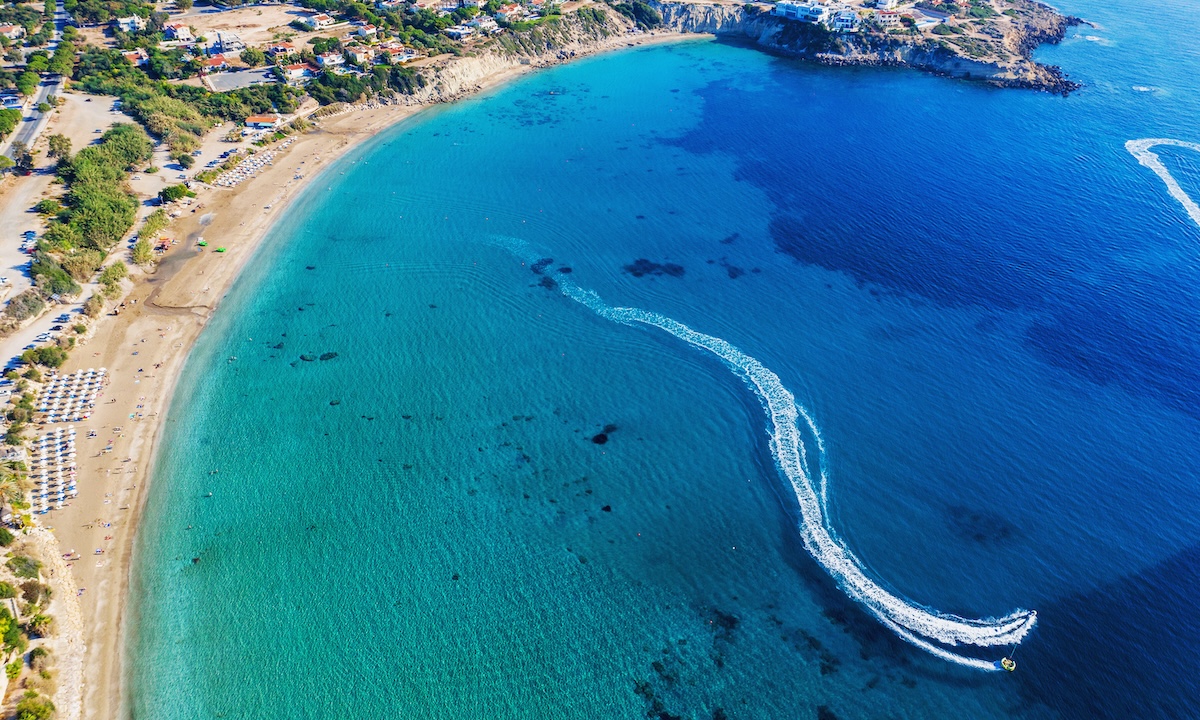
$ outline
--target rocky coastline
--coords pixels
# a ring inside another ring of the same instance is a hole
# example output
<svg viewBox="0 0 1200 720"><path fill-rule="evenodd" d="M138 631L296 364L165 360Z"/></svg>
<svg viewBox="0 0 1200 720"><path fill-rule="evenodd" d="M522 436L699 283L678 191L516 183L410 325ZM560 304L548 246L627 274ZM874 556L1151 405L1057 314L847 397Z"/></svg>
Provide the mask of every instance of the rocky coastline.
<svg viewBox="0 0 1200 720"><path fill-rule="evenodd" d="M665 27L678 32L700 32L712 34L725 40L750 44L769 52L833 66L880 66L909 67L937 75L984 82L999 87L1030 89L1065 95L1082 87L1056 66L1037 63L1031 55L1041 45L1061 42L1069 28L1083 22L1078 18L1063 15L1036 0L1005 0L1004 23L983 23L982 31L990 34L989 42L970 42L953 36L948 39L927 34L903 34L876 32L834 34L809 23L777 17L770 12L771 5L752 4L742 5L656 2L651 4L662 14Z"/></svg>

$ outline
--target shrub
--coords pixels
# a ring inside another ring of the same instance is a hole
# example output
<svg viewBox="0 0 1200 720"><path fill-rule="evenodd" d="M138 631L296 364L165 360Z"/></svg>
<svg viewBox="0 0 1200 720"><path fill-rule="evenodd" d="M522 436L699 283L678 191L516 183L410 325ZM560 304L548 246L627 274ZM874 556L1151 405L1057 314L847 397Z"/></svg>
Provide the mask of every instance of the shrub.
<svg viewBox="0 0 1200 720"><path fill-rule="evenodd" d="M98 294L93 294L82 306L84 314L91 318L97 318L102 314L105 304L103 297Z"/></svg>
<svg viewBox="0 0 1200 720"><path fill-rule="evenodd" d="M23 361L32 365L41 365L46 367L57 368L64 364L68 357L68 353L64 350L56 346L51 345L42 347L34 348L24 351L20 357Z"/></svg>
<svg viewBox="0 0 1200 720"><path fill-rule="evenodd" d="M140 238L134 246L132 250L132 259L135 264L143 266L153 264L155 257L151 245L145 238Z"/></svg>
<svg viewBox="0 0 1200 720"><path fill-rule="evenodd" d="M49 720L53 715L55 708L53 704L49 699L41 697L34 692L30 691L19 701L16 707L17 713L17 720Z"/></svg>
<svg viewBox="0 0 1200 720"><path fill-rule="evenodd" d="M142 227L138 234L143 237L153 237L159 233L169 223L169 219L162 208L158 208L146 218Z"/></svg>
<svg viewBox="0 0 1200 720"><path fill-rule="evenodd" d="M39 313L45 306L45 301L37 290L29 289L14 297L5 308L4 315L18 321L22 321Z"/></svg>
<svg viewBox="0 0 1200 720"><path fill-rule="evenodd" d="M48 198L40 201L34 206L34 210L40 214L50 216L57 215L62 209L62 205L55 199Z"/></svg>
<svg viewBox="0 0 1200 720"><path fill-rule="evenodd" d="M46 669L49 664L50 656L49 650L43 646L39 646L32 649L29 654L29 661L31 668L35 671L40 672Z"/></svg>
<svg viewBox="0 0 1200 720"><path fill-rule="evenodd" d="M37 578L42 564L41 562L25 556L18 555L9 559L6 564L10 568L17 577L26 578Z"/></svg>
<svg viewBox="0 0 1200 720"><path fill-rule="evenodd" d="M99 278L99 282L106 285L117 284L128 276L128 269L124 262L117 261L104 269Z"/></svg>
<svg viewBox="0 0 1200 720"><path fill-rule="evenodd" d="M17 591L15 587L9 583L5 582L0 582L0 598L6 599L11 598L15 598L17 595Z"/></svg>
<svg viewBox="0 0 1200 720"><path fill-rule="evenodd" d="M80 287L63 267L48 254L43 252L36 252L30 269L30 273L39 289L48 294L74 295L80 292Z"/></svg>
<svg viewBox="0 0 1200 720"><path fill-rule="evenodd" d="M8 547L15 541L15 536L8 530L4 528L0 528L0 547Z"/></svg>
<svg viewBox="0 0 1200 720"><path fill-rule="evenodd" d="M18 658L9 663L5 667L5 671L6 677L10 680L16 679L22 672L24 664L22 659Z"/></svg>
<svg viewBox="0 0 1200 720"><path fill-rule="evenodd" d="M86 333L87 329L87 325L82 323L78 323L72 326L72 328L75 333L81 335Z"/></svg>
<svg viewBox="0 0 1200 720"><path fill-rule="evenodd" d="M61 264L64 270L76 281L85 282L91 278L101 266L104 260L104 256L99 250L87 249L78 251L64 258Z"/></svg>
<svg viewBox="0 0 1200 720"><path fill-rule="evenodd" d="M21 584L21 597L27 603L37 605L42 604L42 600L49 597L49 587L34 580L31 580Z"/></svg>

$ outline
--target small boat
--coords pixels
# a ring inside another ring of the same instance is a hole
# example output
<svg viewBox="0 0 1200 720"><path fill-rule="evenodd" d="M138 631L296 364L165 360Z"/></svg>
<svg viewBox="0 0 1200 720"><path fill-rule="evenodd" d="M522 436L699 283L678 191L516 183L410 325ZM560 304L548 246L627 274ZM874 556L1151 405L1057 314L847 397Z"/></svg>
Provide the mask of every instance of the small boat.
<svg viewBox="0 0 1200 720"><path fill-rule="evenodd" d="M207 241L201 240L196 244L201 247L207 247L208 244Z"/></svg>
<svg viewBox="0 0 1200 720"><path fill-rule="evenodd" d="M218 253L222 253L226 252L226 248L222 246L223 247L219 247L214 251Z"/></svg>
<svg viewBox="0 0 1200 720"><path fill-rule="evenodd" d="M1006 657L1000 660L999 663L1000 668L1009 672L1014 672L1016 668L1016 664L1014 660L1010 658Z"/></svg>

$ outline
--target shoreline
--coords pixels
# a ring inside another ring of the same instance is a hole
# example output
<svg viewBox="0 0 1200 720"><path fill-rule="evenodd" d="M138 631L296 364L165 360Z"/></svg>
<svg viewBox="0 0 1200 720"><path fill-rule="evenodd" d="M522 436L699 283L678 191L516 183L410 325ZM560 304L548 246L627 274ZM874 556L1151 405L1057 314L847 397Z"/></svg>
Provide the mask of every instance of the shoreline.
<svg viewBox="0 0 1200 720"><path fill-rule="evenodd" d="M471 82L469 87L452 95L387 105L352 106L349 111L320 119L318 129L300 135L266 170L236 189L203 188L196 201L202 208L176 219L163 233L179 241L153 272L133 272L134 287L124 298L120 315L103 315L60 371L65 373L88 367L108 367L111 381L89 419L76 424L80 432L78 470L81 492L73 504L50 517L59 558L66 549L78 549L83 557L70 565L71 573L61 573L64 590L78 586L81 594L58 593L66 607L56 609L63 620L56 635L61 686L54 698L64 719L128 717L128 698L125 693L127 673L128 609L136 537L172 397L194 343L250 260L259 254L270 231L314 180L324 175L337 161L383 131L430 108L496 89L528 73L607 52L649 45L711 38L697 33L661 32L610 37L583 51L537 63L512 62ZM195 239L204 234L229 248L224 254L195 250ZM100 451L110 438L114 444L111 452ZM89 429L97 431L97 438L85 438ZM91 555L89 548L103 549L103 554Z"/></svg>

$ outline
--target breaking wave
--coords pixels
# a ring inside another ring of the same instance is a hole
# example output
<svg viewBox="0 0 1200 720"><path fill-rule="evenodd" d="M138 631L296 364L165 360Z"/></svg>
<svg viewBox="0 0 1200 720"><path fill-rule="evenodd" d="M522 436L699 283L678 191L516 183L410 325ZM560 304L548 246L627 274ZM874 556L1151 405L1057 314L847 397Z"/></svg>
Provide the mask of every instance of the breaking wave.
<svg viewBox="0 0 1200 720"><path fill-rule="evenodd" d="M999 670L998 663L957 653L948 648L966 646L981 648L1014 645L1022 640L1036 623L1036 611L1018 610L999 618L970 619L936 611L892 594L869 576L862 564L831 528L825 506L828 481L824 442L811 414L799 404L773 371L721 338L707 335L671 318L643 309L609 306L593 291L582 289L567 278L557 277L560 292L606 319L629 326L643 325L657 328L721 359L753 390L762 403L770 422L770 448L779 470L794 491L800 509L800 529L806 549L846 593L904 640L947 661L986 671ZM497 238L498 242L532 265L535 260L524 241L510 238ZM811 471L804 435L805 430L814 438L817 456L817 474Z"/></svg>
<svg viewBox="0 0 1200 720"><path fill-rule="evenodd" d="M1200 144L1180 140L1161 138L1147 138L1126 141L1125 147L1138 161L1142 165L1148 168L1162 179L1172 197L1181 204L1193 222L1200 226L1200 207L1182 188L1151 148L1161 145L1180 147L1200 152Z"/></svg>

